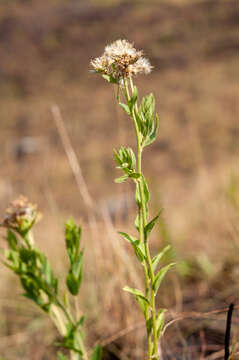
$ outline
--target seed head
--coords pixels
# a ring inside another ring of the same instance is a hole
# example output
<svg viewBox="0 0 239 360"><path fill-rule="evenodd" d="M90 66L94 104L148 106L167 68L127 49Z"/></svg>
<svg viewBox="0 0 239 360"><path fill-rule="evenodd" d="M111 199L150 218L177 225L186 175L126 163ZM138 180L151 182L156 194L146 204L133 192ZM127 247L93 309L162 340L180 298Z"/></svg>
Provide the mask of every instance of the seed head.
<svg viewBox="0 0 239 360"><path fill-rule="evenodd" d="M152 68L151 64L147 59L143 57L143 51L138 51L132 46L134 45L125 40L118 40L113 43L106 46L105 50L102 56L95 59L90 62L95 72L110 76L114 80L118 82L124 78L130 77L142 73L147 74L151 72Z"/></svg>
<svg viewBox="0 0 239 360"><path fill-rule="evenodd" d="M27 198L23 196L19 196L17 199L10 203L9 207L6 209L6 213L2 225L6 227L17 231L20 233L27 232L33 225L38 219L40 214L37 210L37 206L30 203Z"/></svg>

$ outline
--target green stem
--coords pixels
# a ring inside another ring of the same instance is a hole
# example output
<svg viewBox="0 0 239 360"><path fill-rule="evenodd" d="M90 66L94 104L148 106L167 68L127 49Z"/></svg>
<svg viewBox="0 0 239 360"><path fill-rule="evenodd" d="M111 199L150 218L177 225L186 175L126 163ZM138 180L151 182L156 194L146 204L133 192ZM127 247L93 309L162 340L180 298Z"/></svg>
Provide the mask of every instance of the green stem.
<svg viewBox="0 0 239 360"><path fill-rule="evenodd" d="M62 303L57 297L56 302L59 308L60 307L66 317L68 321L71 325L75 326L75 323L70 312L69 311ZM83 360L88 360L88 357L87 352L85 348L82 336L80 332L78 330L77 334L77 338L80 349L81 350L83 354L82 356ZM72 352L71 355L72 360L75 360L79 358L78 355L78 354Z"/></svg>
<svg viewBox="0 0 239 360"><path fill-rule="evenodd" d="M139 231L140 241L144 242L145 250L146 260L143 264L145 279L146 296L149 300L150 304L152 320L153 344L152 343L151 333L147 335L148 347L148 360L149 360L153 357L159 360L158 351L158 342L156 324L155 292L153 286L155 278L152 266L152 261L150 253L148 241L144 233L144 229L147 224L147 216L146 203L144 193L142 177L142 154L143 148L141 143L142 139L138 126L135 112L138 112L137 104L135 104L132 110L132 114L131 116L133 120L136 135L137 149L137 171L141 176L139 182L138 181L141 201L138 211L139 211ZM126 99L129 103L130 98L127 80L124 78L125 94ZM146 322L150 316L149 308L147 305L146 312ZM130 78L130 83L132 94L134 89L132 78Z"/></svg>

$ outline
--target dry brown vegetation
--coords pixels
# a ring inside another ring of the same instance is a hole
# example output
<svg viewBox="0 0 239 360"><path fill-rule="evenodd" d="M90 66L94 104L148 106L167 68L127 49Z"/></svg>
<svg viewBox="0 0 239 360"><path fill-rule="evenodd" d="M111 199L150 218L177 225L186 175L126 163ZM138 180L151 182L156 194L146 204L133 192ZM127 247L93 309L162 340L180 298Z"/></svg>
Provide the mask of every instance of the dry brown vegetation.
<svg viewBox="0 0 239 360"><path fill-rule="evenodd" d="M79 302L88 314L88 333L90 345L100 339L105 346L105 359L143 359L144 334L139 313L129 295L120 290L126 284L132 285L141 283L141 275L126 244L117 236L117 230L131 229L135 210L133 203L133 187L115 184L113 180L117 175L112 157L112 148L130 144L134 146L131 127L120 110L114 104L112 91L106 83L89 73L89 60L100 54L107 43L119 38L127 38L139 48L143 48L155 67L152 75L136 79L142 93L154 92L160 119L159 139L144 157L144 171L150 181L153 195L152 202L155 212L160 206L164 209L162 221L154 233L154 247L157 249L169 241L173 248L171 255L178 263L177 270L169 276L157 301L171 309L168 320L181 316L181 320L168 327L163 340L164 359L222 359L226 313L201 315L181 314L189 311L204 312L225 308L232 302L238 303L239 239L238 235L239 175L238 165L239 161L239 1L210 0L198 2L127 1L107 4L82 1L1 1L0 10L0 72L1 140L0 207L2 212L9 201L21 192L38 204L45 217L35 230L41 248L47 251L59 274L63 273L66 260L63 251L63 222L71 215L83 223L86 254L84 287ZM0 359L49 359L55 356L54 343L55 331L34 306L20 296L21 291L15 279L1 267L0 324ZM80 164L93 204L88 207L81 195L81 189L76 182L51 112L52 104L57 104L61 110L65 127ZM233 321L233 342L238 343L239 317L235 309Z"/></svg>

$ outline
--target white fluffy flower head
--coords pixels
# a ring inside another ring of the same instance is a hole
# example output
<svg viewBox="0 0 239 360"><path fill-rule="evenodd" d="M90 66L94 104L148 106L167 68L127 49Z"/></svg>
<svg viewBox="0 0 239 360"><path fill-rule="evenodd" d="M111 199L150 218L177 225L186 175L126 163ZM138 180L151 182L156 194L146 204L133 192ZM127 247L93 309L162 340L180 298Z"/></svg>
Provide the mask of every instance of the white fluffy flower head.
<svg viewBox="0 0 239 360"><path fill-rule="evenodd" d="M114 80L119 81L125 78L129 77L134 76L141 73L146 74L150 73L152 69L150 62L142 56L143 52L135 49L133 45L126 40L117 40L111 44L106 46L105 50L102 56L95 59L90 62L95 72L103 74L109 76Z"/></svg>

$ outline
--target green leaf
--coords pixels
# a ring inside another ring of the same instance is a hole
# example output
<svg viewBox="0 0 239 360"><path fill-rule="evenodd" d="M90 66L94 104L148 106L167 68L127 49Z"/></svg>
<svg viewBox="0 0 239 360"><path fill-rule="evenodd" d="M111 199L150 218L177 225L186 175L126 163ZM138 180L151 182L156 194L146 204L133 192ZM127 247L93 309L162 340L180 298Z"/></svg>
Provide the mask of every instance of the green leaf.
<svg viewBox="0 0 239 360"><path fill-rule="evenodd" d="M127 149L127 158L131 160L130 163L131 167L130 165L130 168L132 171L135 170L136 166L136 159L135 155L133 151L129 146Z"/></svg>
<svg viewBox="0 0 239 360"><path fill-rule="evenodd" d="M78 294L79 288L79 284L78 279L76 279L72 273L68 273L66 280L66 284L68 289L72 295L76 296Z"/></svg>
<svg viewBox="0 0 239 360"><path fill-rule="evenodd" d="M81 317L77 322L76 325L76 328L83 326L84 323L86 318L86 315L84 315L82 316Z"/></svg>
<svg viewBox="0 0 239 360"><path fill-rule="evenodd" d="M129 115L131 115L131 112L129 106L123 103L119 102L119 104L125 112Z"/></svg>
<svg viewBox="0 0 239 360"><path fill-rule="evenodd" d="M131 243L134 243L137 239L134 237L124 232L117 232L125 238L123 239L125 239Z"/></svg>
<svg viewBox="0 0 239 360"><path fill-rule="evenodd" d="M165 266L159 271L155 277L155 280L153 286L154 292L155 290L156 294L160 286L163 279L167 273L170 268L175 265L175 263L171 263Z"/></svg>
<svg viewBox="0 0 239 360"><path fill-rule="evenodd" d="M102 347L100 345L96 345L90 358L90 360L101 360L102 358Z"/></svg>
<svg viewBox="0 0 239 360"><path fill-rule="evenodd" d="M72 265L71 270L75 277L79 279L82 275L83 259L83 252L82 250L76 259L75 259L73 264Z"/></svg>
<svg viewBox="0 0 239 360"><path fill-rule="evenodd" d="M144 231L146 239L147 239L151 232L155 224L159 217L161 212L157 215L145 226Z"/></svg>
<svg viewBox="0 0 239 360"><path fill-rule="evenodd" d="M118 83L118 79L116 79L112 76L111 75L103 74L102 76L104 79L110 83Z"/></svg>
<svg viewBox="0 0 239 360"><path fill-rule="evenodd" d="M140 307L145 318L146 318L146 310L148 306L148 302L147 304L143 299L138 296L135 296L136 300Z"/></svg>
<svg viewBox="0 0 239 360"><path fill-rule="evenodd" d="M121 166L121 160L118 154L116 149L113 150L113 155L117 164L120 166Z"/></svg>
<svg viewBox="0 0 239 360"><path fill-rule="evenodd" d="M141 208L142 203L141 202L140 189L140 185L138 181L136 184L136 195L135 193L136 198L136 202L139 208Z"/></svg>
<svg viewBox="0 0 239 360"><path fill-rule="evenodd" d="M10 249L15 250L17 249L18 241L16 236L12 230L8 229L7 236L8 246L9 244Z"/></svg>
<svg viewBox="0 0 239 360"><path fill-rule="evenodd" d="M155 108L155 100L153 94L151 93L143 98L139 109L139 115L141 119L141 122L144 123L149 126L153 119Z"/></svg>
<svg viewBox="0 0 239 360"><path fill-rule="evenodd" d="M167 245L162 251L155 256L154 257L152 260L152 266L154 272L156 269L158 264L165 254L168 252L171 247L170 245Z"/></svg>
<svg viewBox="0 0 239 360"><path fill-rule="evenodd" d="M123 232L119 232L119 234L123 236L125 239L131 243L134 249L136 255L140 262L142 262L145 258L145 251L144 244L140 243L140 241L134 237Z"/></svg>
<svg viewBox="0 0 239 360"><path fill-rule="evenodd" d="M157 136L158 129L159 125L159 118L157 114L155 117L155 124L153 126L152 132L146 137L144 142L143 143L143 147L147 146L154 142Z"/></svg>
<svg viewBox="0 0 239 360"><path fill-rule="evenodd" d="M149 306L150 304L150 302L149 301L140 290L133 288L131 288L127 286L126 285L123 289L123 290L132 294L137 297L138 297L148 304Z"/></svg>
<svg viewBox="0 0 239 360"><path fill-rule="evenodd" d="M133 245L135 253L140 262L143 262L145 258L145 250L144 245L142 242L141 244L139 240L137 240Z"/></svg>
<svg viewBox="0 0 239 360"><path fill-rule="evenodd" d="M143 190L145 202L146 216L147 221L148 219L148 204L150 197L150 196L146 180L145 180L144 176L142 176L142 180Z"/></svg>
<svg viewBox="0 0 239 360"><path fill-rule="evenodd" d="M50 264L47 258L45 256L44 259L42 270L45 276L46 283L51 286L55 285L54 284L54 281L53 272L51 268Z"/></svg>
<svg viewBox="0 0 239 360"><path fill-rule="evenodd" d="M153 321L152 317L150 317L146 322L147 334L150 335L152 331Z"/></svg>
<svg viewBox="0 0 239 360"><path fill-rule="evenodd" d="M129 177L129 175L124 175L120 177L115 179L114 181L117 183L122 183L128 179Z"/></svg>
<svg viewBox="0 0 239 360"><path fill-rule="evenodd" d="M116 180L120 182L129 177L136 178L138 178L140 175L137 174L135 170L136 164L136 160L135 155L132 149L131 148L127 148L121 147L118 152L114 149L114 157L116 162L118 166L118 168L122 169L125 174L127 174L120 178Z"/></svg>
<svg viewBox="0 0 239 360"><path fill-rule="evenodd" d="M128 102L129 108L132 113L133 106L135 105L135 104L138 98L138 91L136 86L134 86L134 88L133 93L131 98Z"/></svg>
<svg viewBox="0 0 239 360"><path fill-rule="evenodd" d="M144 177L145 176L142 176L142 180L144 195L146 203L148 203L150 198L150 196L147 183Z"/></svg>
<svg viewBox="0 0 239 360"><path fill-rule="evenodd" d="M160 338L164 323L165 319L165 315L166 309L160 309L157 314L156 319L156 326L157 336L158 340Z"/></svg>
<svg viewBox="0 0 239 360"><path fill-rule="evenodd" d="M139 230L139 215L137 214L135 221L135 227L138 232Z"/></svg>
<svg viewBox="0 0 239 360"><path fill-rule="evenodd" d="M73 263L75 258L77 258L80 246L81 236L81 227L79 226L77 227L72 218L70 218L65 225L65 239L66 247L70 263Z"/></svg>

